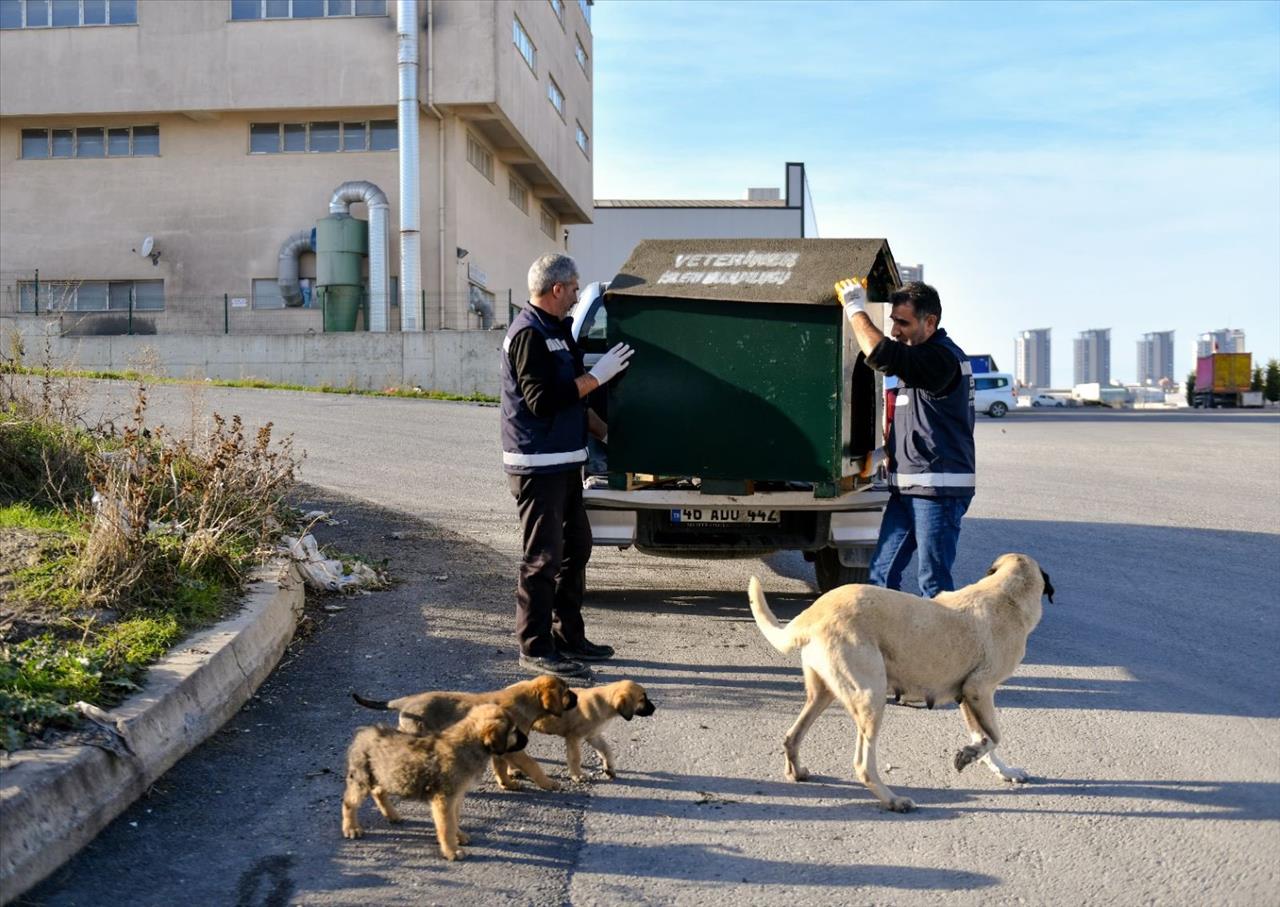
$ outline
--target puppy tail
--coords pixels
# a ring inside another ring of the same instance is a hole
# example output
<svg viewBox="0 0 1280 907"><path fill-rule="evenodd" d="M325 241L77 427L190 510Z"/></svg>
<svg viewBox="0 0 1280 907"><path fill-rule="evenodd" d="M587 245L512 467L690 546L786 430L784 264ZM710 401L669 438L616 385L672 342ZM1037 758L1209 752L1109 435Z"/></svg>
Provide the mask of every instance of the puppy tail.
<svg viewBox="0 0 1280 907"><path fill-rule="evenodd" d="M377 710L389 710L390 708L388 701L381 701L366 699L353 691L351 694L354 701L358 704L367 708Z"/></svg>
<svg viewBox="0 0 1280 907"><path fill-rule="evenodd" d="M781 625L769 607L757 577L752 576L749 583L748 592L751 609L757 625L764 636L774 648L783 653L790 651L796 646L787 627Z"/></svg>

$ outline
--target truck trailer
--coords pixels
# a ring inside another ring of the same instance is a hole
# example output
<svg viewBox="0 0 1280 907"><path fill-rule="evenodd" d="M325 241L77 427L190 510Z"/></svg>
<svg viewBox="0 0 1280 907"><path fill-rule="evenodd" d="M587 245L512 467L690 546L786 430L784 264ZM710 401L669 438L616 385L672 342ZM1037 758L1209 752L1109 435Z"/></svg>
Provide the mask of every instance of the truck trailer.
<svg viewBox="0 0 1280 907"><path fill-rule="evenodd" d="M1261 406L1261 394L1251 391L1252 366L1250 353L1214 353L1197 359L1196 376L1192 405L1197 408Z"/></svg>
<svg viewBox="0 0 1280 907"><path fill-rule="evenodd" d="M819 590L866 580L888 492L874 480L884 433L884 388L881 376L866 364L832 289L837 280L853 276L865 282L871 303L884 303L901 282L886 240L731 239L643 241L611 282L588 285L572 313L574 334L590 362L616 343L625 342L637 350L629 369L598 392L591 405L609 422L607 450L593 443L583 495L595 542L659 555L691 557L748 557L795 549L814 565ZM884 329L884 305L868 306L873 322Z"/></svg>

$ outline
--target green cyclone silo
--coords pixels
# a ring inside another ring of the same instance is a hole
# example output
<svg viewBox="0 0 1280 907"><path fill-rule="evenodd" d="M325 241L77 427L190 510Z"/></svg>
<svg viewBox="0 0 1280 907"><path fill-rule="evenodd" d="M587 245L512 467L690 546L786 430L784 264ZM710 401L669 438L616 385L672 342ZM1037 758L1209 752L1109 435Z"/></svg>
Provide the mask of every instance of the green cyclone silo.
<svg viewBox="0 0 1280 907"><path fill-rule="evenodd" d="M317 293L324 312L324 331L355 331L358 311L364 294L362 274L362 262L368 251L368 222L343 214L331 214L316 222L316 247Z"/></svg>

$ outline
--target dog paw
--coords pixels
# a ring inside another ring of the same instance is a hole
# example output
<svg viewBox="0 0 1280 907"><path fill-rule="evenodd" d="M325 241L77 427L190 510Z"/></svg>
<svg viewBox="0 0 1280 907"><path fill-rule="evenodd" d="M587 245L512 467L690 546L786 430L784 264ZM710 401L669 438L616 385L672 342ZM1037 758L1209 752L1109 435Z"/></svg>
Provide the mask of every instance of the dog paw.
<svg viewBox="0 0 1280 907"><path fill-rule="evenodd" d="M521 785L514 780L499 780L498 784L501 789L508 791L517 791L521 789Z"/></svg>
<svg viewBox="0 0 1280 907"><path fill-rule="evenodd" d="M584 783L588 781L589 777L584 773L579 773L577 774L571 774L570 776L571 780L577 783Z"/></svg>
<svg viewBox="0 0 1280 907"><path fill-rule="evenodd" d="M1030 777L1028 772L1023 769L1014 767L1005 767L1000 773L1002 778L1008 782L1016 784L1022 784L1027 783Z"/></svg>
<svg viewBox="0 0 1280 907"><path fill-rule="evenodd" d="M887 806L890 811L902 813L909 812L915 809L915 804L910 798L904 797L891 797Z"/></svg>
<svg viewBox="0 0 1280 907"><path fill-rule="evenodd" d="M358 826L344 826L342 830L344 838L351 839L360 838L363 834L363 829Z"/></svg>
<svg viewBox="0 0 1280 907"><path fill-rule="evenodd" d="M606 768L603 772L606 780L612 780L616 779L616 771L611 768Z"/></svg>
<svg viewBox="0 0 1280 907"><path fill-rule="evenodd" d="M451 862L461 860L466 856L462 850L458 849L450 852L446 852L442 851L443 857Z"/></svg>
<svg viewBox="0 0 1280 907"><path fill-rule="evenodd" d="M468 845L470 842L470 838L468 834L458 829L457 836L457 843L460 845Z"/></svg>
<svg viewBox="0 0 1280 907"><path fill-rule="evenodd" d="M552 779L547 779L545 782L538 785L543 791L558 791L562 789L562 785L558 782Z"/></svg>
<svg viewBox="0 0 1280 907"><path fill-rule="evenodd" d="M788 766L786 774L789 780L796 782L803 782L809 780L810 774L807 769L800 766Z"/></svg>
<svg viewBox="0 0 1280 907"><path fill-rule="evenodd" d="M954 765L957 771L962 771L978 758L978 749L973 746L966 746L956 753L954 760Z"/></svg>

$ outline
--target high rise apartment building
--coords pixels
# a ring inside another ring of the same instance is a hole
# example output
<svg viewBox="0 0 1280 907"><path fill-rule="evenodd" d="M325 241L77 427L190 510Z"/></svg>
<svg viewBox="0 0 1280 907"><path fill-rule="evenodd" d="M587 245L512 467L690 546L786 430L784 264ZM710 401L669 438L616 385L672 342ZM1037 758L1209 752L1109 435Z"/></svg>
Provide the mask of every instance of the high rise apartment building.
<svg viewBox="0 0 1280 907"><path fill-rule="evenodd" d="M1164 379L1174 382L1174 331L1145 333L1137 342L1137 384L1158 384Z"/></svg>
<svg viewBox="0 0 1280 907"><path fill-rule="evenodd" d="M901 280L904 284L913 281L924 282L924 268L923 264L908 265L899 262L897 265Z"/></svg>
<svg viewBox="0 0 1280 907"><path fill-rule="evenodd" d="M1246 352L1245 335L1241 329L1223 329L1207 332L1199 335L1195 344L1195 354L1197 358L1217 352Z"/></svg>
<svg viewBox="0 0 1280 907"><path fill-rule="evenodd" d="M46 307L109 313L132 304L143 329L163 332L301 333L323 329L308 289L317 274L308 231L329 212L338 186L360 180L382 190L388 205L388 329L400 329L403 308L414 307L404 326L429 330L479 328L485 306L505 322L507 295L523 303L528 264L541 253L564 248L566 226L590 221L593 153L591 0L409 1L417 53L416 103L405 102L405 123L417 124L416 185L407 198L418 208L419 298L399 300L402 174L411 186L412 168L401 167L400 89L396 0L78 0L51 3L2 1L0 11L0 308L7 312L33 308L38 270ZM296 255L303 305L286 308L278 282L286 256ZM365 220L377 195L349 202L351 214Z"/></svg>
<svg viewBox="0 0 1280 907"><path fill-rule="evenodd" d="M1015 340L1015 379L1020 386L1042 388L1051 386L1051 328L1022 330Z"/></svg>
<svg viewBox="0 0 1280 907"><path fill-rule="evenodd" d="M1104 386L1110 384L1110 329L1093 329L1084 331L1074 340L1074 384L1098 383Z"/></svg>

